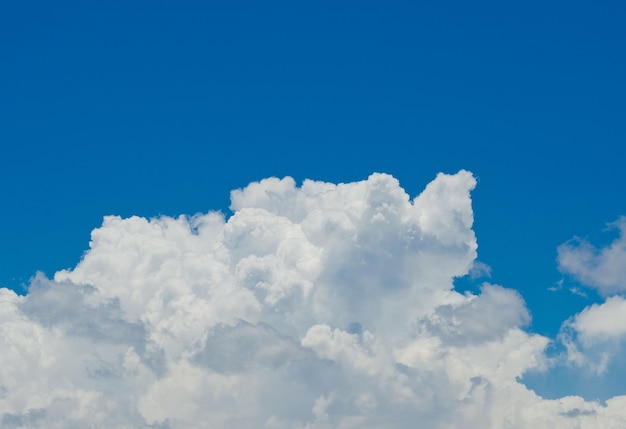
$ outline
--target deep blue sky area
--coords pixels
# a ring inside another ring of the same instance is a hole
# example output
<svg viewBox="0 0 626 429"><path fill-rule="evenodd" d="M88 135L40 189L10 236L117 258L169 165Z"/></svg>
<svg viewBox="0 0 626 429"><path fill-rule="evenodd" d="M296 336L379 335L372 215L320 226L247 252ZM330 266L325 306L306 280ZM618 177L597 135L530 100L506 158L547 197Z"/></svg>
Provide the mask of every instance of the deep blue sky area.
<svg viewBox="0 0 626 429"><path fill-rule="evenodd" d="M473 195L480 259L494 269L491 281L520 290L534 315L532 330L553 336L562 321L598 298L590 291L588 300L563 290L548 292L561 277L555 260L557 246L577 234L600 244L610 241L612 234L601 230L625 212L624 168L626 153L626 3L621 1L428 2L316 1L55 2L7 0L0 5L0 285L21 291L38 269L51 276L57 270L74 266L88 247L90 231L108 214L147 216L189 214L218 209L228 213L229 191L265 177L290 175L299 181L308 178L335 182L361 180L373 172L393 173L413 197L439 172L472 171L480 181Z"/></svg>

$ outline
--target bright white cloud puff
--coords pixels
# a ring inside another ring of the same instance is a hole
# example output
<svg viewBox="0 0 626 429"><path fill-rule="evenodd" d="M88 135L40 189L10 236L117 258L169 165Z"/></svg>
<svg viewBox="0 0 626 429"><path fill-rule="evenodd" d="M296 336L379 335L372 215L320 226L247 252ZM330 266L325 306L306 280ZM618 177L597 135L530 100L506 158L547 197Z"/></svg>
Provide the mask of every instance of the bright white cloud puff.
<svg viewBox="0 0 626 429"><path fill-rule="evenodd" d="M564 323L559 336L561 341L567 348L567 360L571 363L590 370L600 375L605 373L616 357L622 357L626 351L626 300L620 296L611 296L604 303L591 305Z"/></svg>
<svg viewBox="0 0 626 429"><path fill-rule="evenodd" d="M298 189L292 179L267 179L231 193L233 214L227 221L218 213L175 218L106 217L102 226L93 231L89 251L74 269L57 272L52 280L36 275L25 297L0 288L0 426L4 428L302 428L414 428L416 423L427 428L626 428L626 395L598 404L575 396L545 401L517 380L527 371L548 366L544 350L550 340L524 331L531 318L518 292L486 283L479 295L454 291L453 279L468 274L475 265L477 245L474 233L470 193L476 180L464 170L454 175L440 174L412 201L392 176L377 173L360 182L337 185L306 180ZM583 339L599 330L609 336L623 334L601 324L593 307L571 321ZM609 302L610 312L622 302Z"/></svg>

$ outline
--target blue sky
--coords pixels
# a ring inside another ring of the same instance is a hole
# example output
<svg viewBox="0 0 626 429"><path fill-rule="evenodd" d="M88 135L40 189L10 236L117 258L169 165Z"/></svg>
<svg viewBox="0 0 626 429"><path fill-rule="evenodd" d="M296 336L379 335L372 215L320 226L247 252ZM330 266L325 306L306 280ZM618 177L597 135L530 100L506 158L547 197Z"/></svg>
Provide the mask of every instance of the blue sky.
<svg viewBox="0 0 626 429"><path fill-rule="evenodd" d="M603 247L617 236L605 227L626 213L623 173L626 156L626 4L619 2L433 2L194 2L6 2L0 5L0 112L1 286L23 293L37 270L51 277L56 271L75 267L88 247L90 231L100 226L105 215L154 217L221 210L229 216L229 192L263 178L291 176L300 184L305 178L335 183L365 180L373 172L391 173L413 198L440 172L453 174L462 169L471 170L479 182L472 194L479 260L492 267L491 282L519 291L533 316L530 331L555 338L565 319L604 298L557 269L557 247L577 235ZM458 287L477 292L481 283L460 279ZM587 298L570 292L571 287L581 287ZM562 278L564 287L550 292Z"/></svg>

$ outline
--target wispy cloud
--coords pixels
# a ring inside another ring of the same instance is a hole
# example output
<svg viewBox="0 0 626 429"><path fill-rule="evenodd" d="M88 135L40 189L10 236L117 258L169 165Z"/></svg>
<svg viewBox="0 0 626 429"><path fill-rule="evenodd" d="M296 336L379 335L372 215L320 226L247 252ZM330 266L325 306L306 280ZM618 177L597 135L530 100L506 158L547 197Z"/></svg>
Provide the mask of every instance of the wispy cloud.
<svg viewBox="0 0 626 429"><path fill-rule="evenodd" d="M470 277L474 280L482 278L491 278L492 269L489 265L477 260L475 260L469 272Z"/></svg>

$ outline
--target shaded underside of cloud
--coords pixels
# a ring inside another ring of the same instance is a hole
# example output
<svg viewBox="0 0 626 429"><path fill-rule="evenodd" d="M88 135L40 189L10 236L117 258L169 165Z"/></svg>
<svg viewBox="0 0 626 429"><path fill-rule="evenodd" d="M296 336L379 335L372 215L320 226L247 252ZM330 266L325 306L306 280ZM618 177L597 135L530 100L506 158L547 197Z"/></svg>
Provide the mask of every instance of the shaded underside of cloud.
<svg viewBox="0 0 626 429"><path fill-rule="evenodd" d="M291 178L263 180L231 193L233 215L227 219L219 213L153 219L106 217L101 227L93 231L89 250L75 268L57 272L51 280L40 274L33 279L26 297L0 288L0 426L44 428L116 427L121 428L365 428L414 427L416 421L428 428L598 428L626 428L626 397L617 396L601 404L570 396L554 400L542 399L518 380L528 371L544 370L551 364L544 351L550 339L525 331L531 315L517 291L485 282L479 294L459 293L453 289L453 280L487 265L478 265L470 194L476 183L470 172L461 171L453 175L440 174L413 200L392 176L377 173L358 183L334 184L306 180L299 188ZM593 307L567 323L578 351L591 347L597 329L610 337L624 334L605 327ZM608 312L622 302L606 302Z"/></svg>

